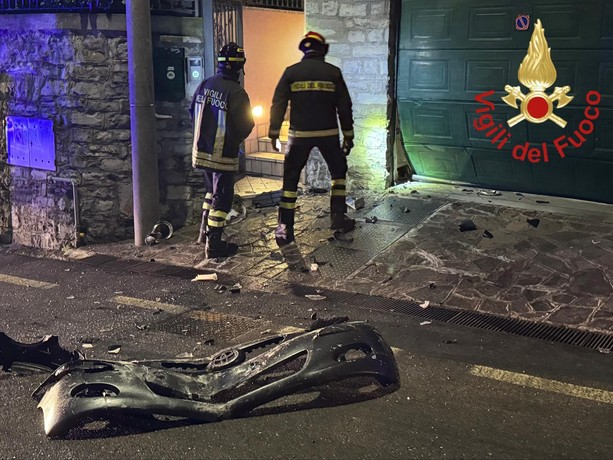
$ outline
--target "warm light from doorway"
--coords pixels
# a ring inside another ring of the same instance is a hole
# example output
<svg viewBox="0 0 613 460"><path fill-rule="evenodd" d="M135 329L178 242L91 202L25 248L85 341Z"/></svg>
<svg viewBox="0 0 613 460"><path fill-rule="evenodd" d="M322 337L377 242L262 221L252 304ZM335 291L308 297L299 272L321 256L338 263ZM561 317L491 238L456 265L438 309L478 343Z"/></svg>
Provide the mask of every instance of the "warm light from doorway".
<svg viewBox="0 0 613 460"><path fill-rule="evenodd" d="M252 113L254 117L259 117L263 115L263 107L261 106L254 106L252 109Z"/></svg>

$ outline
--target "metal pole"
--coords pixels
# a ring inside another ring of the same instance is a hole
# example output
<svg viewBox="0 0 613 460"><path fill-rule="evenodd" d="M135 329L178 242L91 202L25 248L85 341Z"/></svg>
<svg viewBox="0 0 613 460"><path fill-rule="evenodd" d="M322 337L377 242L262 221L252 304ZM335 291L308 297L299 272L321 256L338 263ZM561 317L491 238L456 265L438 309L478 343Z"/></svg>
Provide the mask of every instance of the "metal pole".
<svg viewBox="0 0 613 460"><path fill-rule="evenodd" d="M155 138L155 119L150 5L150 0L127 0L126 9L126 19L128 54L132 155L134 234L136 246L143 246L146 236L159 218L159 188L158 181L157 148Z"/></svg>
<svg viewBox="0 0 613 460"><path fill-rule="evenodd" d="M203 14L204 42L204 73L205 79L215 75L217 66L216 59L215 39L214 22L214 0L202 0L203 4L202 10Z"/></svg>

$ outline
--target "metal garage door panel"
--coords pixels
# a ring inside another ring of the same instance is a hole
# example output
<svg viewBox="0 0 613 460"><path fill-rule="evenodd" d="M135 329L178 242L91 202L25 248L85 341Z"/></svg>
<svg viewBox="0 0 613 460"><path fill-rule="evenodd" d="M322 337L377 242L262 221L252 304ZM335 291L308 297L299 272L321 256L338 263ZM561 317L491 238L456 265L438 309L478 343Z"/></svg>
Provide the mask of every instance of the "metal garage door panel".
<svg viewBox="0 0 613 460"><path fill-rule="evenodd" d="M443 100L474 100L475 96L489 90L497 91L490 100L497 100L506 95L504 88L507 84L514 86L520 85L517 74L519 67L527 52L527 43L522 50L431 50L424 51L401 50L399 54L398 79L398 99ZM613 51L589 50L551 50L551 56L557 72L557 79L554 85L571 87L570 95L580 95L571 104L585 106L585 93L596 88L602 88L603 104L613 105Z"/></svg>
<svg viewBox="0 0 613 460"><path fill-rule="evenodd" d="M477 182L477 178L472 160L465 148L435 145L416 145L408 143L405 146L411 160L411 164L418 175L464 182Z"/></svg>
<svg viewBox="0 0 613 460"><path fill-rule="evenodd" d="M478 183L487 186L494 188L503 188L528 191L523 186L533 183L532 164L528 162L521 162L513 159L510 152L506 151L494 151L490 149L475 149L469 148L467 150L474 162Z"/></svg>
<svg viewBox="0 0 613 460"><path fill-rule="evenodd" d="M515 17L519 14L529 14L534 22L539 17L544 25L550 46L569 48L596 48L613 44L613 15L611 6L602 0L573 1L569 0L549 0L505 2L499 5L492 5L492 0L439 0L435 2L427 1L404 0L402 4L402 16L399 45L399 49L520 49L525 46L526 38L531 32L532 28L527 31L517 31L514 27Z"/></svg>

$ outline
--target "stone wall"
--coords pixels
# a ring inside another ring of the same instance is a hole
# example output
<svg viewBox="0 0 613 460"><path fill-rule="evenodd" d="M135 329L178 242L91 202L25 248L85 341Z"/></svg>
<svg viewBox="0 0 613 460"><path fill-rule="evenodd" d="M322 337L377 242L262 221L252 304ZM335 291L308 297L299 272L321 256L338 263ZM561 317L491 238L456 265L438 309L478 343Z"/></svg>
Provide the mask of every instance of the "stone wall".
<svg viewBox="0 0 613 460"><path fill-rule="evenodd" d="M12 241L23 245L53 249L76 245L73 211L75 205L71 184L55 181L52 177L73 178L77 186L81 228L84 236L83 243L124 239L133 237L132 190L127 48L125 16L115 15L93 24L84 22L81 15L31 15L27 18L3 16L0 31L0 114L3 123L7 115L53 119L56 148L56 171L46 171L16 166L6 166L6 141L4 128L0 134L0 238L8 241L12 230ZM156 113L161 115L155 128L158 150L162 218L179 227L193 221L200 205L194 198L202 198L202 178L190 166L191 126L188 110L189 100L156 104ZM189 55L202 55L202 39L181 37L181 31L191 29L171 18L154 31L154 44L158 46L184 46ZM172 36L173 29L180 32Z"/></svg>
<svg viewBox="0 0 613 460"><path fill-rule="evenodd" d="M7 164L7 154L5 137L4 133L0 133L0 244L11 242L12 238L11 213L10 193L9 189L10 185L10 181L9 168ZM0 120L4 120L6 115L8 100L8 84L9 80L7 75L0 74ZM1 122L0 129L4 126ZM2 128L0 131L4 131Z"/></svg>
<svg viewBox="0 0 613 460"><path fill-rule="evenodd" d="M325 36L330 45L327 61L341 68L353 100L355 125L355 147L349 158L348 189L353 192L366 189L373 190L382 190L388 185L391 163L388 145L388 69L390 4L390 0L305 0L306 29L316 31ZM329 187L328 179L321 176L326 169L321 167L321 155L313 154L307 166L307 181L309 185Z"/></svg>

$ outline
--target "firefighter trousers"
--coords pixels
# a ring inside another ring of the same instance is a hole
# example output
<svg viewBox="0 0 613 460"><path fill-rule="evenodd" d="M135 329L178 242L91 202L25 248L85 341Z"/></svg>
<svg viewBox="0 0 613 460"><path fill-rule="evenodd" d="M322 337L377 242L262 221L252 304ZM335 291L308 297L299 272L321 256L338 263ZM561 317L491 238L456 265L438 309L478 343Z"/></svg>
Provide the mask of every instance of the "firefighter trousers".
<svg viewBox="0 0 613 460"><path fill-rule="evenodd" d="M205 200L205 204L210 198L210 202L207 223L207 228L216 228L225 226L226 218L232 207L234 192L235 172L221 172L204 168L205 177L204 178L206 195Z"/></svg>
<svg viewBox="0 0 613 460"><path fill-rule="evenodd" d="M323 138L290 138L285 156L283 178L283 189L279 205L279 222L293 229L298 185L301 172L305 166L312 149L317 147L321 153L328 167L332 180L330 196L330 209L332 215L343 215L346 211L346 204L345 200L346 190L345 184L347 171L347 160L341 149L340 142L337 137L327 137Z"/></svg>

